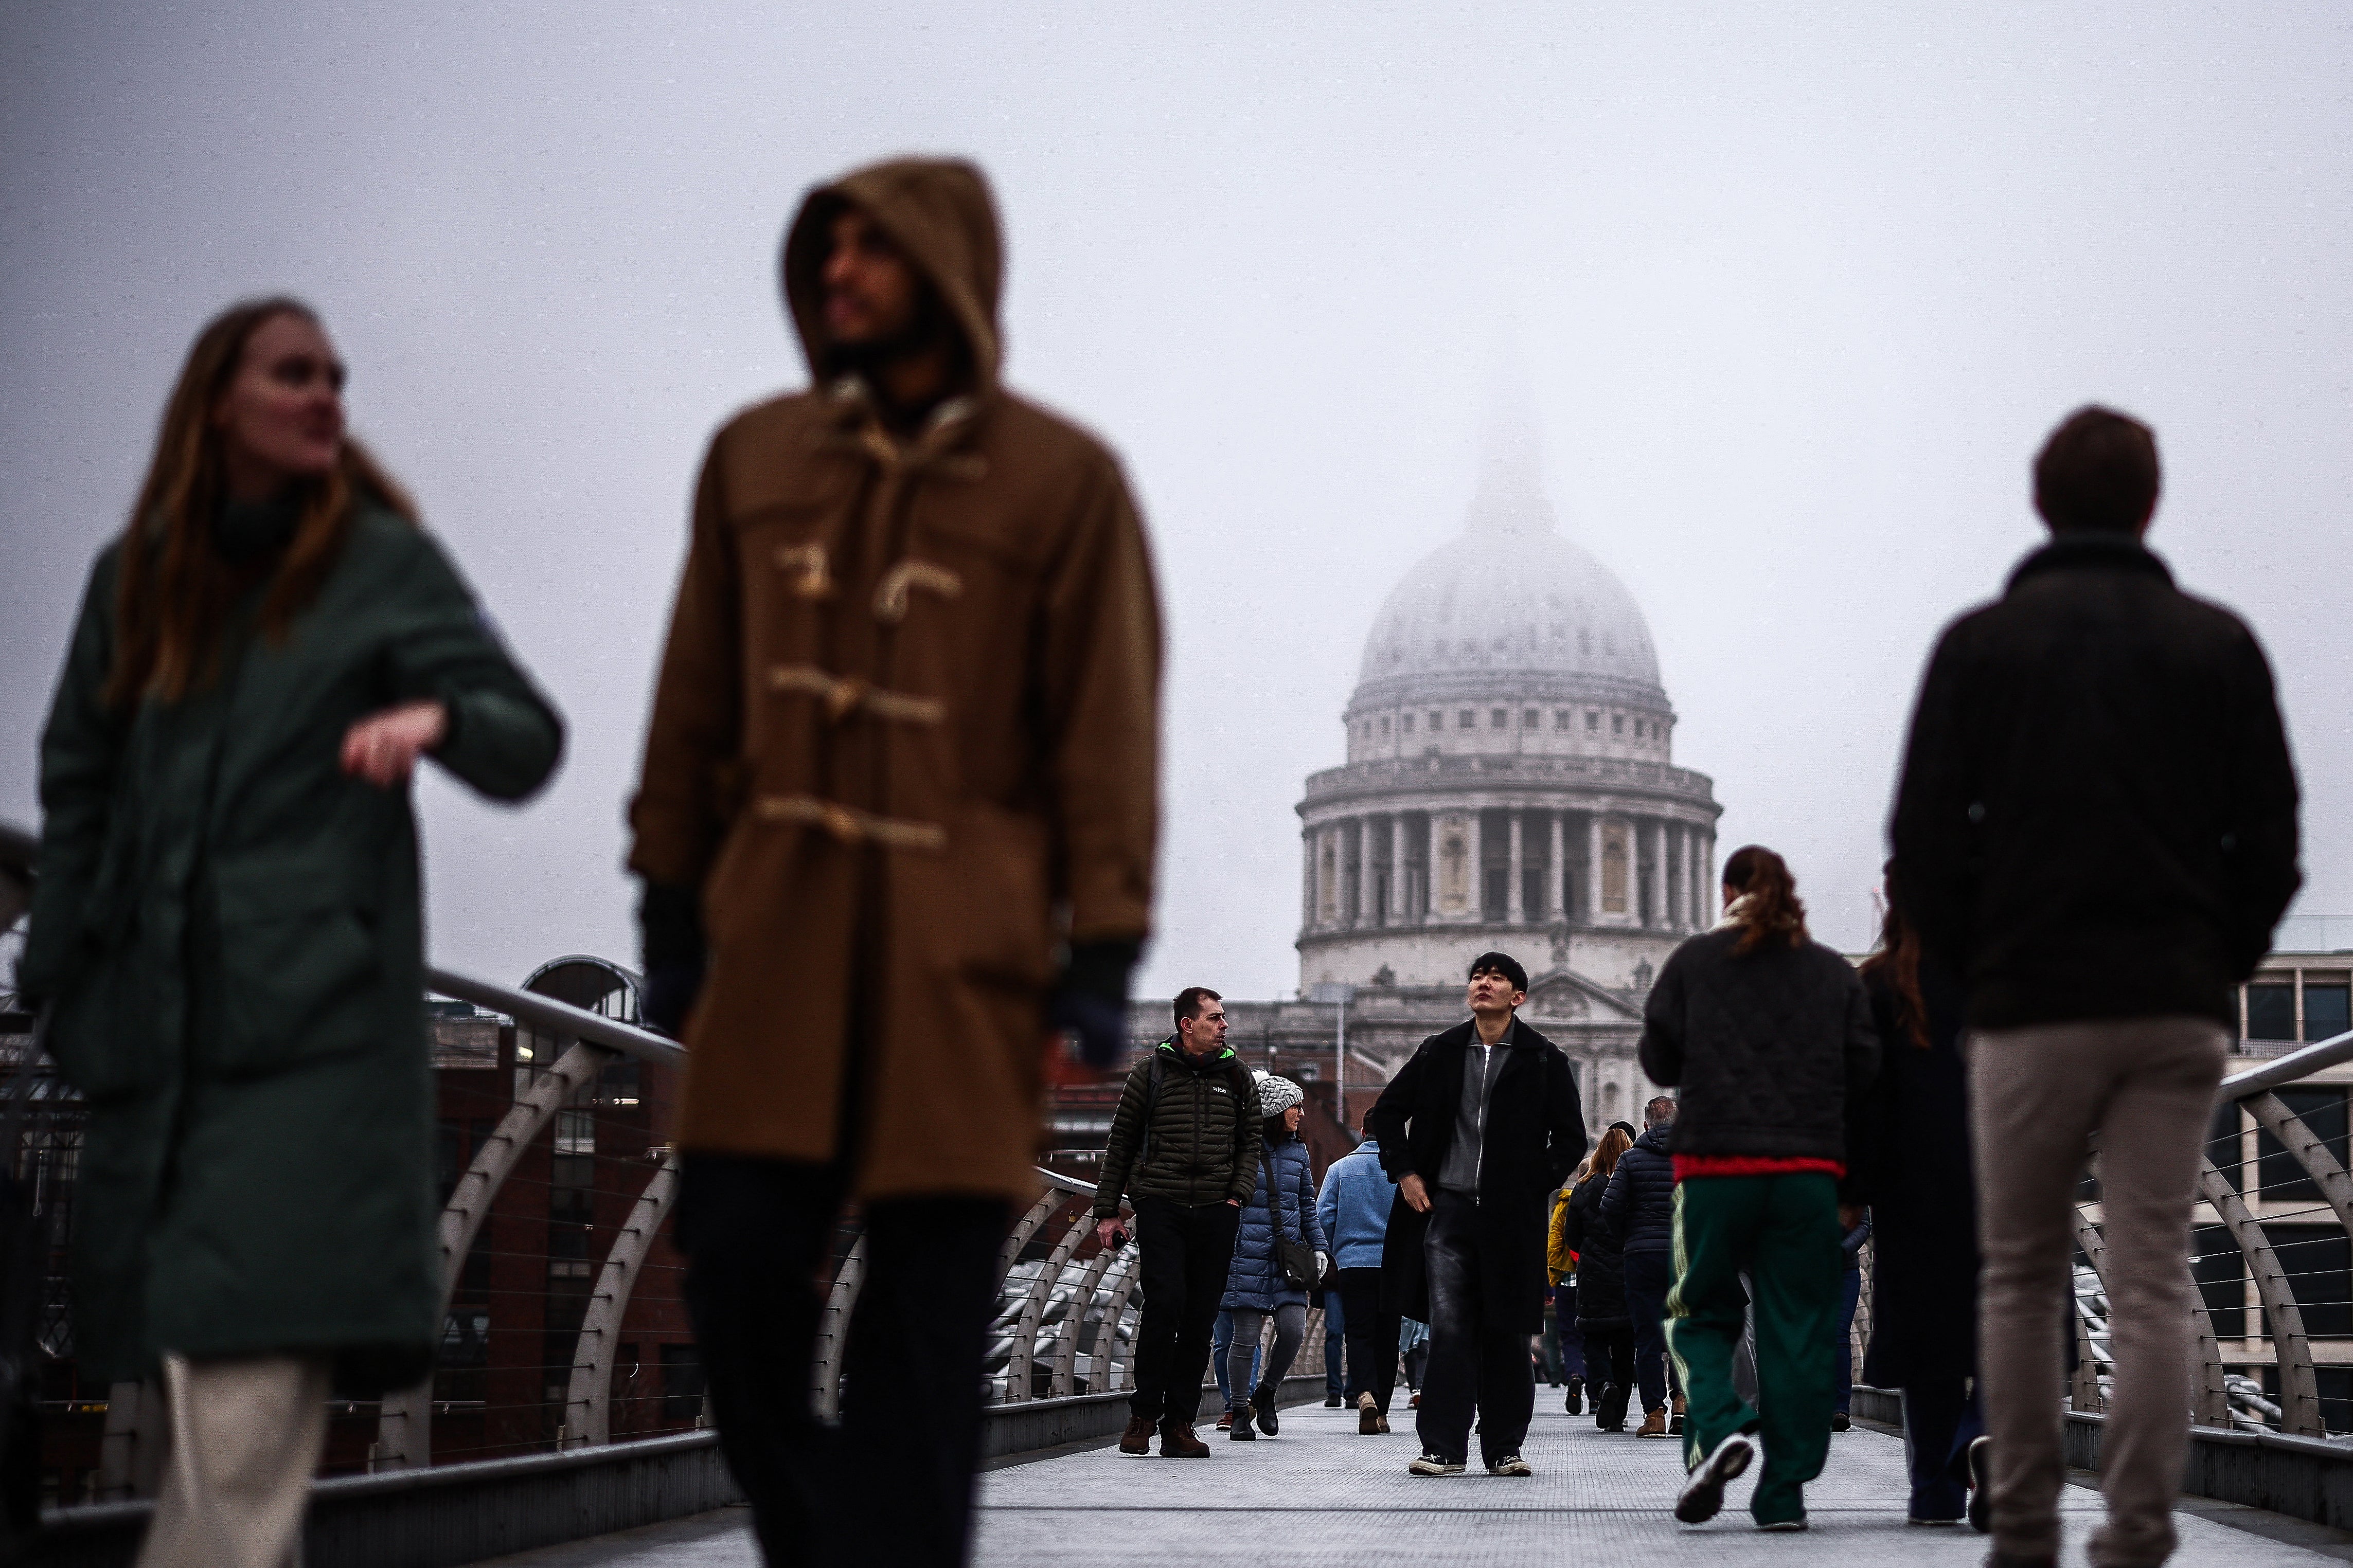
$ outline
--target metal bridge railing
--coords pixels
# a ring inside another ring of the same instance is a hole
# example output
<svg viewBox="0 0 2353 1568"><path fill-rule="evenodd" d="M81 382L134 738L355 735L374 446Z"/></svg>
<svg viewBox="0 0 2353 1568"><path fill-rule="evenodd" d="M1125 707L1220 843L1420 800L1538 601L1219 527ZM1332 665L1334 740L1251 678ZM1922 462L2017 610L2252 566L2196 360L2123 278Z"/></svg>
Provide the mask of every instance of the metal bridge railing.
<svg viewBox="0 0 2353 1568"><path fill-rule="evenodd" d="M680 1426L677 1396L635 1388L641 1367L622 1364L624 1326L635 1303L683 1312L675 1256L659 1244L678 1188L678 1156L652 1135L621 1148L606 1131L614 1105L639 1106L633 1076L614 1094L616 1068L676 1069L686 1058L678 1042L635 1026L633 984L596 1008L433 967L427 977L433 993L481 1009L477 1020L492 1029L511 1026L515 1047L474 1071L436 1073L444 1142L459 1137L439 1227L447 1352L433 1379L375 1402L336 1401L336 1426L366 1421L364 1469L412 1468L518 1452L598 1446ZM1138 1248L1106 1251L1093 1239L1092 1185L1041 1169L1039 1195L1017 1221L998 1255L999 1292L986 1361L988 1400L997 1405L1133 1389ZM583 1299L568 1360L505 1368L530 1378L522 1392L503 1401L470 1376L463 1349L545 1320L547 1289L516 1260L569 1269ZM105 1500L149 1492L161 1413L136 1384L116 1384L104 1401L77 1401L79 1415L103 1414L105 1429L93 1484L51 1501ZM854 1215L839 1226L809 1389L814 1409L828 1416L839 1407L846 1331L865 1270L863 1231ZM30 1118L17 1148L0 1152L26 1177L71 1176L60 1149L79 1137L79 1102L47 1066L16 1060L5 1071L36 1071L57 1128ZM0 935L16 930L28 902L36 846L32 834L0 822ZM517 1216L555 1228L567 1168L574 1186L604 1194L614 1219L583 1209L563 1248L518 1247L505 1238ZM56 1357L71 1354L62 1278L70 1204L50 1210ZM649 1103L625 1129L656 1126L659 1109ZM1320 1311L1301 1360L1320 1354ZM698 1392L691 1425L707 1424Z"/></svg>
<svg viewBox="0 0 2353 1568"><path fill-rule="evenodd" d="M2336 1089L2346 1081L2316 1076L2353 1060L2353 1032L2294 1048L2223 1079L2217 1091L2215 1122L2200 1162L2190 1270L2199 1351L2191 1401L2199 1425L2353 1440L2353 1181L2341 1160L2346 1111L2337 1110L2335 1129L2316 1129L2282 1099L2301 1085ZM2073 1321L2077 1365L2065 1397L2075 1411L2104 1411L2114 1375L2096 1151L2077 1208ZM1858 1382L1870 1338L1872 1249L1866 1247L1864 1289L1851 1348ZM2346 1384L2346 1393L2324 1399L2323 1374Z"/></svg>

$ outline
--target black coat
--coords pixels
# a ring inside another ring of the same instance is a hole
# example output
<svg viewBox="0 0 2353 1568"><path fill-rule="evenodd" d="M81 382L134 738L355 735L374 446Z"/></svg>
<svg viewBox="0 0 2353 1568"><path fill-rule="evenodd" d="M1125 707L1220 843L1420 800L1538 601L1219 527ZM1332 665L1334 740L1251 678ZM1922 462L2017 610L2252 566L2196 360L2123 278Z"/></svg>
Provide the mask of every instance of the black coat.
<svg viewBox="0 0 2353 1568"><path fill-rule="evenodd" d="M2231 989L2253 972L2298 883L2297 787L2265 658L2252 632L2232 614L2179 592L2158 558L2124 536L2068 534L2025 559L2000 601L1964 616L1945 633L1930 660L1915 710L1890 835L1904 879L1898 896L1926 947L1946 958L1968 993L1968 1023L1991 1029L2075 1020L2191 1014L2235 1026Z"/></svg>
<svg viewBox="0 0 2353 1568"><path fill-rule="evenodd" d="M1621 1156L1598 1207L1600 1217L1619 1241L1620 1253L1672 1251L1675 1183L1668 1140L1672 1123L1647 1129Z"/></svg>
<svg viewBox="0 0 2353 1568"><path fill-rule="evenodd" d="M1893 990L1875 975L1866 985L1884 1045L1881 1072L1864 1103L1852 1181L1854 1197L1873 1209L1874 1257L1871 1333L1864 1376L1873 1386L1894 1387L1931 1379L1974 1376L1978 1265L1966 1070L1958 1047L1965 1000L1947 970L1931 956L1922 959L1919 974L1930 1044L1922 1050L1897 1021Z"/></svg>
<svg viewBox="0 0 2353 1568"><path fill-rule="evenodd" d="M1577 1321L1580 1328L1607 1330L1629 1327L1631 1320L1625 1289L1621 1247L1599 1214L1600 1201L1612 1178L1593 1173L1573 1190L1564 1226L1564 1242L1578 1255L1577 1277Z"/></svg>
<svg viewBox="0 0 2353 1568"><path fill-rule="evenodd" d="M1821 1159L1843 1163L1847 1158L1848 1125L1875 1072L1880 1048L1860 979L1844 957L1810 941L1794 948L1770 941L1747 955L1735 952L1741 931L1727 927L1693 937L1671 953L1648 997L1638 1054L1651 1081L1682 1089L1668 1143L1675 1154Z"/></svg>
<svg viewBox="0 0 2353 1568"><path fill-rule="evenodd" d="M1559 1048L1522 1021L1515 1024L1514 1044L1492 1090L1483 1135L1479 1192L1482 1298L1488 1301L1523 1305L1526 1332L1539 1332L1546 1289L1546 1198L1574 1171L1588 1143L1575 1072ZM1467 1022L1428 1038L1386 1087L1366 1120L1384 1168L1394 1182L1415 1173L1432 1188L1452 1141L1473 1022ZM1423 1249L1429 1217L1411 1209L1400 1194L1394 1199L1383 1251L1382 1308L1427 1322L1429 1310Z"/></svg>

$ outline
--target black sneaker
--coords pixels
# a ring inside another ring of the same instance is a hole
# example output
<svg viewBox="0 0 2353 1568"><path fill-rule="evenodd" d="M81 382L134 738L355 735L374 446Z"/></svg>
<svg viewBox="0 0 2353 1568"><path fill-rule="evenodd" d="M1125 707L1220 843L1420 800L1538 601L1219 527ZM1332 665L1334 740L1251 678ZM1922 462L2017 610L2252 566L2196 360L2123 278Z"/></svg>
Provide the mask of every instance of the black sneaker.
<svg viewBox="0 0 2353 1568"><path fill-rule="evenodd" d="M1229 1431L1229 1440L1241 1441L1255 1440L1258 1433L1253 1429L1246 1410L1238 1415Z"/></svg>
<svg viewBox="0 0 2353 1568"><path fill-rule="evenodd" d="M1488 1474L1496 1477L1532 1477L1532 1468L1521 1455L1515 1452L1487 1462L1485 1467Z"/></svg>
<svg viewBox="0 0 2353 1568"><path fill-rule="evenodd" d="M1324 1408L1341 1408L1344 1405L1344 1399L1338 1394L1328 1394L1324 1404Z"/></svg>
<svg viewBox="0 0 2353 1568"><path fill-rule="evenodd" d="M1850 1414L1845 1411L1834 1411L1831 1415L1830 1426L1832 1433L1843 1433L1850 1430L1852 1423Z"/></svg>
<svg viewBox="0 0 2353 1568"><path fill-rule="evenodd" d="M1567 1413L1573 1415L1582 1414L1584 1406L1584 1380L1578 1376L1573 1376L1567 1381L1565 1403Z"/></svg>
<svg viewBox="0 0 2353 1568"><path fill-rule="evenodd" d="M1972 1529L1980 1533L1989 1533L1991 1525L1990 1495L1990 1438L1987 1436L1980 1436L1972 1440L1965 1453L1970 1486L1966 1516Z"/></svg>
<svg viewBox="0 0 2353 1568"><path fill-rule="evenodd" d="M1451 1477L1463 1474L1467 1467L1464 1462L1449 1460L1435 1453L1426 1451L1409 1464L1409 1474L1419 1477Z"/></svg>
<svg viewBox="0 0 2353 1568"><path fill-rule="evenodd" d="M1755 1442L1745 1434L1736 1433L1723 1439L1693 1470L1674 1506L1673 1515L1682 1523L1696 1525L1712 1519L1721 1509L1725 1486L1745 1472L1755 1457Z"/></svg>

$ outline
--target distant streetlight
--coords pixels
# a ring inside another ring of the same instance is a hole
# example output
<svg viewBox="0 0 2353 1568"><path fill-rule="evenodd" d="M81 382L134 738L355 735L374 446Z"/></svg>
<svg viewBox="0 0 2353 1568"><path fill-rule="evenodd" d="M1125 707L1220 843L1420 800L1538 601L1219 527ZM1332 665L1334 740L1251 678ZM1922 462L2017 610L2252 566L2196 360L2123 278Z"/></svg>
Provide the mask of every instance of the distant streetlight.
<svg viewBox="0 0 2353 1568"><path fill-rule="evenodd" d="M1345 1023L1347 1007L1356 988L1354 984L1341 982L1321 982L1313 986L1311 998L1314 1003L1335 1005L1337 1009L1337 1027L1335 1044L1335 1111L1344 1131L1350 1131L1345 1098Z"/></svg>

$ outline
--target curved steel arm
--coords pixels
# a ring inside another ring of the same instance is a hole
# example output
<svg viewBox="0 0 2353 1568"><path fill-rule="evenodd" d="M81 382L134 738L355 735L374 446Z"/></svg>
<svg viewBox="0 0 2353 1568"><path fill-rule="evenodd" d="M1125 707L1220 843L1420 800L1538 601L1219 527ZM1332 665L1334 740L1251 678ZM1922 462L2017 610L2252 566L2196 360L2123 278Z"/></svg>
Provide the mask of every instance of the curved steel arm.
<svg viewBox="0 0 2353 1568"><path fill-rule="evenodd" d="M2213 1207L2248 1262L2268 1324L2278 1369L2283 1432L2316 1436L2324 1436L2310 1346L2292 1289L2261 1226L2252 1216L2235 1189L2209 1158L2200 1157L2199 1175L2200 1194Z"/></svg>
<svg viewBox="0 0 2353 1568"><path fill-rule="evenodd" d="M638 1276L678 1192L679 1157L672 1151L655 1171L619 1231L603 1266L579 1334L570 1380L561 1447L603 1445L610 1441L611 1384L620 1331Z"/></svg>
<svg viewBox="0 0 2353 1568"><path fill-rule="evenodd" d="M2265 1091L2242 1101L2261 1125L2297 1161L2335 1212L2339 1223L2353 1232L2353 1182L2323 1142L2272 1092Z"/></svg>

